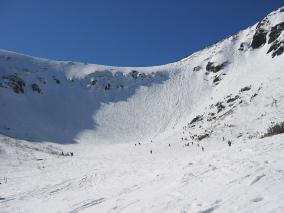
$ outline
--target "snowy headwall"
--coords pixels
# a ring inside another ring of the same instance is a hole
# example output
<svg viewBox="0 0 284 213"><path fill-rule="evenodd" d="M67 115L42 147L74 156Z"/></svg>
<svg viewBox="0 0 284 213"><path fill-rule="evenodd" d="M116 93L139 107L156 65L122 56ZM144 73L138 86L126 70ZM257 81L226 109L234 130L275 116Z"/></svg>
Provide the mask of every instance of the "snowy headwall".
<svg viewBox="0 0 284 213"><path fill-rule="evenodd" d="M202 131L207 128L212 128L225 121L219 113L223 110L209 111L210 106L224 107L221 102L228 101L228 97L236 97L242 88L249 87L254 91L261 87L264 94L269 95L266 91L275 92L272 87L280 89L283 76L284 62L283 58L284 44L284 9L280 8L270 14L257 24L186 58L175 63L160 66L139 68L133 67L114 67L73 62L57 62L23 55L3 50L0 51L0 132L7 135L34 141L48 141L57 143L94 142L113 142L113 143L148 140L170 136L174 132L179 131L198 115L205 117L209 120L192 128L192 132ZM232 110L232 114L242 107L241 103L229 106L229 101L227 106ZM261 105L261 99L248 101L247 105ZM250 125L241 119L239 125ZM211 113L208 117L205 113Z"/></svg>

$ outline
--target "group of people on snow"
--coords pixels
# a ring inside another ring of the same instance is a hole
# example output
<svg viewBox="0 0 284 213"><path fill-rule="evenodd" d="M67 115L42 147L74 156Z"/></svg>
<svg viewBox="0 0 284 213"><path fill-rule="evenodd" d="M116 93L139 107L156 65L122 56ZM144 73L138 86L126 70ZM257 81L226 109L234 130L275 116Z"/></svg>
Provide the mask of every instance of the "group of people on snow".
<svg viewBox="0 0 284 213"><path fill-rule="evenodd" d="M198 142L197 145L199 148L200 146L203 153L205 150L204 146L201 146ZM229 139L228 142L227 141L229 148L232 144L232 143ZM140 142L139 141L137 145L135 142L135 146L139 145L140 146L143 144ZM190 142L189 142L185 144L183 145L185 146L189 146L190 144ZM187 138L181 138L184 142L184 139L186 142ZM153 150L150 150L150 154L153 154ZM168 147L171 147L171 145L169 142ZM194 145L194 143L192 140L191 144ZM223 142L225 140L224 136L223 138ZM153 141L151 140L150 142L152 143Z"/></svg>
<svg viewBox="0 0 284 213"><path fill-rule="evenodd" d="M74 156L74 154L75 153L71 152L64 153L62 150L61 155L64 156Z"/></svg>

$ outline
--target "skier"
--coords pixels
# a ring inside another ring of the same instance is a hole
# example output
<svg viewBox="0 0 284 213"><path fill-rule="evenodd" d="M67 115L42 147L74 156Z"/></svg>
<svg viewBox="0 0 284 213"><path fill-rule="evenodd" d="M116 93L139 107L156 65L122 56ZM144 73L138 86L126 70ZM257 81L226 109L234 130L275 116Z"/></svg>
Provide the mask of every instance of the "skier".
<svg viewBox="0 0 284 213"><path fill-rule="evenodd" d="M150 154L152 154L152 150L150 150Z"/></svg>
<svg viewBox="0 0 284 213"><path fill-rule="evenodd" d="M228 145L231 146L231 141L228 141Z"/></svg>
<svg viewBox="0 0 284 213"><path fill-rule="evenodd" d="M202 145L202 150L204 153L204 147Z"/></svg>

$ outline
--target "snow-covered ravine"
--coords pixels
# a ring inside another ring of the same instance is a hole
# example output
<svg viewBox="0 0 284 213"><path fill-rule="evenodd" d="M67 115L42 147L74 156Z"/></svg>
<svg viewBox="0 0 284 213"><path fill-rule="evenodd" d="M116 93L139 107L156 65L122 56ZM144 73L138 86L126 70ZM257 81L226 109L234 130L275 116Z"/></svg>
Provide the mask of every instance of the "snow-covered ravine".
<svg viewBox="0 0 284 213"><path fill-rule="evenodd" d="M272 12L256 24L238 33L174 63L151 67L116 67L67 61L55 61L33 57L0 49L0 212L97 212L101 213L122 212L158 212L209 213L213 212L228 213L263 212L284 213L284 138L283 129L269 137L264 137L268 129L284 121L284 6Z"/></svg>
<svg viewBox="0 0 284 213"><path fill-rule="evenodd" d="M145 143L136 146L132 144L116 144L89 146L71 145L64 146L64 151L74 151L74 157L50 155L34 149L14 146L18 141L1 136L0 150L6 150L6 153L1 153L0 166L0 176L8 176L7 183L1 185L0 198L0 206L1 212L116 212L218 212L233 212L282 213L284 209L284 135L265 139L240 141L229 147L221 141L212 141L212 145L205 148L204 152L195 144L188 147L182 147L180 143L174 143L170 140L158 143L153 142ZM46 144L35 145L27 142L22 142L26 145L42 149ZM52 145L54 149L58 146ZM167 143L171 143L170 148Z"/></svg>

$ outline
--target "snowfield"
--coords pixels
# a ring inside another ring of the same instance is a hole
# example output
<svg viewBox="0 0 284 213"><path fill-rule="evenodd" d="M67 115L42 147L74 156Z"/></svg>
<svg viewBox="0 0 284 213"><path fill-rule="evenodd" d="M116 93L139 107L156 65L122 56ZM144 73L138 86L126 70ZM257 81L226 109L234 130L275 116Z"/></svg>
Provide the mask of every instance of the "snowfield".
<svg viewBox="0 0 284 213"><path fill-rule="evenodd" d="M114 144L90 146L64 145L64 150L76 150L74 157L67 157L47 154L43 151L47 144L35 145L27 142L23 142L27 147L17 146L18 140L2 137L1 150L7 150L1 154L1 176L8 176L7 184L1 184L0 200L1 212L204 212L245 212L282 213L284 209L284 167L284 136L276 136L272 138L247 141L238 141L231 147L221 141L211 141L212 145L203 152L196 144L184 147L174 141L170 148L166 142L172 142L171 140L158 143L143 143L140 147L128 144ZM153 154L148 153L153 149ZM37 147L39 151L33 149Z"/></svg>
<svg viewBox="0 0 284 213"><path fill-rule="evenodd" d="M200 51L175 63L152 67L115 67L74 62L52 61L0 50L0 212L104 212L108 213L125 212L171 212L190 213L235 212L284 213L284 133L268 137L263 137L269 128L284 121L284 57L284 7L272 12L257 24Z"/></svg>

